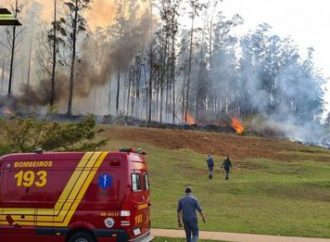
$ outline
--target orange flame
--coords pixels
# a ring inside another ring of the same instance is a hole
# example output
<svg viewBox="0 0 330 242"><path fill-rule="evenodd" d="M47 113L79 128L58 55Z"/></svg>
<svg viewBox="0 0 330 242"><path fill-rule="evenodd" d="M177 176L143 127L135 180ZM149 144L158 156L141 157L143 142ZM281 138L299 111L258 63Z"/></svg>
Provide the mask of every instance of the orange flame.
<svg viewBox="0 0 330 242"><path fill-rule="evenodd" d="M243 134L244 130L244 126L242 124L237 118L231 117L231 125L235 130L237 134Z"/></svg>
<svg viewBox="0 0 330 242"><path fill-rule="evenodd" d="M12 110L8 107L6 107L3 111L4 114L9 116L14 114Z"/></svg>
<svg viewBox="0 0 330 242"><path fill-rule="evenodd" d="M195 118L190 114L188 113L186 113L186 124L192 125L196 124ZM185 123L185 120L184 121Z"/></svg>

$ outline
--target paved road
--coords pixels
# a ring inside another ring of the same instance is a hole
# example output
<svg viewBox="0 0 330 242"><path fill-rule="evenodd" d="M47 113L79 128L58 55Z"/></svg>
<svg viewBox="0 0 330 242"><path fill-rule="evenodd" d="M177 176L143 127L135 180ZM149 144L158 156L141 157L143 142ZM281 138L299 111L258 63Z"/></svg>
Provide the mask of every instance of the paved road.
<svg viewBox="0 0 330 242"><path fill-rule="evenodd" d="M222 241L245 242L330 242L330 239L307 238L297 237L278 236L264 235L249 234L237 233L213 232L204 231L200 231L200 239L213 240L217 241L222 240ZM155 236L167 237L178 238L184 238L185 236L183 230L158 229L152 229L152 234Z"/></svg>

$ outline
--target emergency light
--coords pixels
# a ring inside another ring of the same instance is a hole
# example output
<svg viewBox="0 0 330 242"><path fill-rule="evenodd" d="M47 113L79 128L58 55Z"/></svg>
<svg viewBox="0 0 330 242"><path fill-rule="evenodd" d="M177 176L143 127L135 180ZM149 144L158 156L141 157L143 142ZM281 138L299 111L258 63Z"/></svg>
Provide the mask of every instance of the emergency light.
<svg viewBox="0 0 330 242"><path fill-rule="evenodd" d="M17 18L12 15L11 12L4 8L0 8L0 26L20 26L21 24L17 19Z"/></svg>

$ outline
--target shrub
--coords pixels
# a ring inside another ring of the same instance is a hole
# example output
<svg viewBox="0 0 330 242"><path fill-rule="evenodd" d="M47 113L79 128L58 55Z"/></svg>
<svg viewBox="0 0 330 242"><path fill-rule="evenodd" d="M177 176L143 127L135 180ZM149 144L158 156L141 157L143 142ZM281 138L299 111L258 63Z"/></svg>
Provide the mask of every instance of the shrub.
<svg viewBox="0 0 330 242"><path fill-rule="evenodd" d="M52 121L48 121L49 113L42 119L36 117L26 118L22 118L15 116L12 117L8 120L4 119L0 119L0 135L2 139L0 143L0 154L16 152L30 152L40 147L45 150L59 151L82 150L96 150L107 144L107 140L101 140L93 142L95 138L95 126L96 124L94 116L90 115L87 116L80 121L75 123L70 122L66 123L60 123Z"/></svg>

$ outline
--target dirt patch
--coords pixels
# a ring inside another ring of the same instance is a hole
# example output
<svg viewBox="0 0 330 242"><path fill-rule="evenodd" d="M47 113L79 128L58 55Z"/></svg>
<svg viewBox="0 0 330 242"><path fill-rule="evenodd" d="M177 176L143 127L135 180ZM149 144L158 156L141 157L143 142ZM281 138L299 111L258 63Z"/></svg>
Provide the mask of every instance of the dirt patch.
<svg viewBox="0 0 330 242"><path fill-rule="evenodd" d="M250 136L246 136L224 133L207 132L176 129L166 129L144 128L102 125L101 127L106 131L101 135L112 139L127 140L149 144L168 149L180 149L184 148L193 150L196 152L203 154L211 153L215 155L224 156L227 154L235 160L241 160L251 158L264 158L288 162L292 161L299 158L298 156L287 154L291 152L300 152L308 147L301 144L288 141L283 139L265 138ZM322 155L329 154L330 156L330 151L326 150L321 150ZM318 159L316 153L314 159Z"/></svg>

